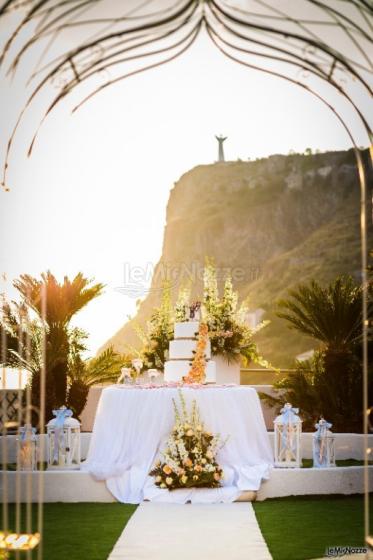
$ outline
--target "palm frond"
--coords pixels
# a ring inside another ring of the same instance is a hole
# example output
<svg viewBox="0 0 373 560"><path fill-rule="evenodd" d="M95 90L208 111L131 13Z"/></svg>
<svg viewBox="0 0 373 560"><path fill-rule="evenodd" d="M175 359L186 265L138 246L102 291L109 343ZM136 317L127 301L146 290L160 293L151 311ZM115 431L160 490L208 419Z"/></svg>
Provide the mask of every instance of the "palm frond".
<svg viewBox="0 0 373 560"><path fill-rule="evenodd" d="M289 291L289 297L278 302L278 316L288 321L290 327L299 331L304 334L320 341L327 347L340 348L360 342L362 334L362 288L354 283L350 276L341 276L328 286L323 288L315 281L311 281L309 285L300 285L295 289ZM371 307L368 312L371 314Z"/></svg>

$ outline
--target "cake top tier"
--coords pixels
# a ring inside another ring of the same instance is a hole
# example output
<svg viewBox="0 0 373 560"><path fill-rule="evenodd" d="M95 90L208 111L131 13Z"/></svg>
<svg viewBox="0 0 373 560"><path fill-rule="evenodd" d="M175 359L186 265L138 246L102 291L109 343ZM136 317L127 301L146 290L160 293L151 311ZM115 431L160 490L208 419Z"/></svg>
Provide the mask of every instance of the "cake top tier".
<svg viewBox="0 0 373 560"><path fill-rule="evenodd" d="M194 339L197 337L199 329L199 321L189 321L187 322L181 322L175 323L174 330L174 339Z"/></svg>

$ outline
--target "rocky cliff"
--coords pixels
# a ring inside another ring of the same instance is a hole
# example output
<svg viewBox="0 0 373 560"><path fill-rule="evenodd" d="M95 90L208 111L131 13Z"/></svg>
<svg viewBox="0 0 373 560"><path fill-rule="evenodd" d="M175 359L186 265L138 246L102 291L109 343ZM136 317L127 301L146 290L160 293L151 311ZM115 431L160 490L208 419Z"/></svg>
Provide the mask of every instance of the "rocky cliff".
<svg viewBox="0 0 373 560"><path fill-rule="evenodd" d="M194 282L194 293L201 293L200 273L206 256L213 257L222 274L227 268L231 269L241 299L247 299L252 310L263 309L265 318L269 318L271 323L257 338L261 353L276 365L283 367L290 364L296 355L313 347L314 343L287 329L286 324L275 316L276 301L285 295L289 287L313 278L326 283L342 273L348 273L360 278L360 253L359 220L360 198L357 171L353 151L307 155L293 154L288 156L278 155L250 162L228 162L196 167L182 176L171 191L167 209L167 216L162 255L156 268L150 293L140 305L136 321L143 323L159 300L159 288L166 273L172 278L175 296L180 283L191 277ZM113 344L120 351L138 342L130 320L105 345Z"/></svg>

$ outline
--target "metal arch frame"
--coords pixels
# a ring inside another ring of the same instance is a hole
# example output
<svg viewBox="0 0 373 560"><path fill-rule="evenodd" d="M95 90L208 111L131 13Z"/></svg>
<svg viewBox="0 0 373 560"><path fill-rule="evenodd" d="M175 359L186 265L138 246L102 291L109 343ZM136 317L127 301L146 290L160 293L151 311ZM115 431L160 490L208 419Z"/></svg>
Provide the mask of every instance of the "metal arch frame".
<svg viewBox="0 0 373 560"><path fill-rule="evenodd" d="M373 133L363 106L344 86L341 76L354 81L367 94L372 95L372 88L369 82L373 76L373 65L365 53L364 44L373 44L373 6L370 0L351 0L347 2L332 0L302 0L304 4L317 9L321 19L299 19L271 4L271 0L248 0L255 10L243 9L230 5L228 0L173 0L168 8L146 11L152 0L138 0L138 5L120 17L85 17L89 10L103 4L105 0L5 0L0 7L0 18L6 18L9 12L20 7L26 9L26 13L10 37L0 55L0 66L10 62L9 72L14 74L25 54L39 41L48 40L44 55L61 33L72 27L100 29L87 39L42 67L38 67L30 74L31 93L18 118L8 142L1 185L7 191L7 173L13 141L23 118L40 92L67 71L71 74L47 107L31 141L28 155L30 155L41 126L50 113L73 91L85 83L90 86L91 92L73 108L73 113L102 90L139 73L165 64L177 58L190 48L204 27L213 43L224 56L244 66L285 80L301 88L317 98L333 112L347 133L355 152L360 182L361 202L361 256L363 295L363 349L365 464L365 536L372 545L369 535L368 462L368 358L367 347L368 343L367 212L367 180L362 156L346 119L327 97L307 82L306 74L322 83L327 83L353 111L366 135L368 142L372 145ZM328 44L315 31L314 27L327 25L340 29L359 54L358 60ZM31 39L25 41L14 56L10 59L10 50L22 29L33 25L35 30ZM103 71L122 69L117 76L98 86L93 82ZM126 70L126 63L145 62L135 69ZM279 64L279 71L258 62L262 61ZM355 19L344 9L347 5L355 9ZM298 75L292 75L290 69L298 70Z"/></svg>

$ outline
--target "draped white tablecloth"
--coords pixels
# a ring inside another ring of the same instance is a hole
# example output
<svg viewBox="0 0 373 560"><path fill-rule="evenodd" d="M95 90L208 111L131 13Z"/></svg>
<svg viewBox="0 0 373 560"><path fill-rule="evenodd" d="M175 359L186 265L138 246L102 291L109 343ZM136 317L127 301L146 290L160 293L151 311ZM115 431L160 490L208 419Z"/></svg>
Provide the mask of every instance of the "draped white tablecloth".
<svg viewBox="0 0 373 560"><path fill-rule="evenodd" d="M185 503L189 501L197 503L232 502L245 490L258 490L262 480L268 478L273 456L257 393L254 389L243 386L229 386L181 387L189 410L192 400L196 399L205 428L214 433L219 433L223 439L229 438L218 454L217 459L224 472L223 487L215 489L183 489L170 491L156 487L148 473L163 449L174 424L173 398L179 403L178 389L173 387L141 388L116 385L105 388L102 392L96 415L88 456L82 467L99 480L105 480L109 490L117 500L126 503L139 503L144 500Z"/></svg>

